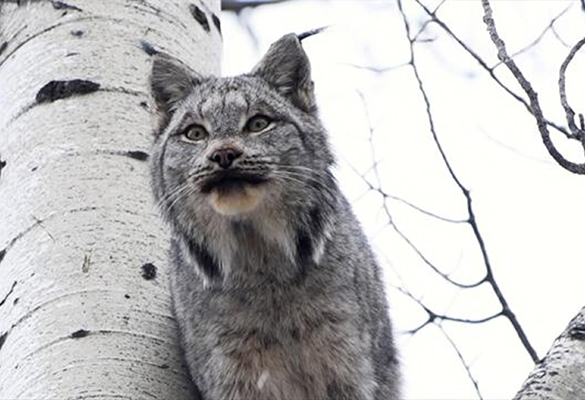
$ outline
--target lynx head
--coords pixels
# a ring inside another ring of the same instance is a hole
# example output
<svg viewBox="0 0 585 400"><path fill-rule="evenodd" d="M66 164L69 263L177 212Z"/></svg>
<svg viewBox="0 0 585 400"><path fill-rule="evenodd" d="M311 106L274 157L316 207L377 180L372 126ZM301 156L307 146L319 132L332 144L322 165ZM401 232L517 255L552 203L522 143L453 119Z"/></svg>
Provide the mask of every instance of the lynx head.
<svg viewBox="0 0 585 400"><path fill-rule="evenodd" d="M336 184L330 172L333 160L325 132L317 115L309 62L297 36L290 33L274 43L263 58L249 74L225 78L202 76L175 59L163 54L155 55L150 81L151 89L158 111L158 129L151 162L151 171L154 193L165 216L182 242L182 249L208 277L225 275L236 252L247 245L240 242L252 234L274 243L297 263L318 262L336 199Z"/></svg>

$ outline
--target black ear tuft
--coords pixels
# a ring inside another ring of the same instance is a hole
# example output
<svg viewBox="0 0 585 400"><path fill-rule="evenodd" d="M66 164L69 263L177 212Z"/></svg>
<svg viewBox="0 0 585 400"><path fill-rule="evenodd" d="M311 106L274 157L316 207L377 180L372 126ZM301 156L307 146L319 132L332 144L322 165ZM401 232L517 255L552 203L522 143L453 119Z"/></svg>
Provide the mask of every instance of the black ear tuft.
<svg viewBox="0 0 585 400"><path fill-rule="evenodd" d="M173 110L176 103L184 99L192 91L194 87L201 83L202 77L182 62L164 53L158 53L153 56L153 63L150 78L150 90L155 101L159 117L159 122L158 133L161 133L167 125Z"/></svg>
<svg viewBox="0 0 585 400"><path fill-rule="evenodd" d="M299 37L294 34L287 34L271 45L269 49L262 59L254 68L250 74L261 77L273 86L284 96L288 98L298 107L304 111L311 113L316 111L316 107L314 95L313 84L310 72L310 63L308 58L301 45Z"/></svg>
<svg viewBox="0 0 585 400"><path fill-rule="evenodd" d="M325 26L307 31L306 31L297 35L298 39L301 41L309 37L320 33L329 28L327 27L329 26Z"/></svg>

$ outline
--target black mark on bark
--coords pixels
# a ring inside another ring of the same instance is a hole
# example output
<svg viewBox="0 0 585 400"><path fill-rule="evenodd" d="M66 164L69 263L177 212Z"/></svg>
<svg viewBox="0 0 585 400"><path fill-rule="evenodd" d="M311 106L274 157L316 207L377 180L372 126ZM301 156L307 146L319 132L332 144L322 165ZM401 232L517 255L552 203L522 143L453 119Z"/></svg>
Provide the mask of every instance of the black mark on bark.
<svg viewBox="0 0 585 400"><path fill-rule="evenodd" d="M0 44L0 55L4 52L7 47L8 43L6 42L2 42L4 43Z"/></svg>
<svg viewBox="0 0 585 400"><path fill-rule="evenodd" d="M167 364L163 364L158 366L160 367L158 368L163 369L168 369L170 366Z"/></svg>
<svg viewBox="0 0 585 400"><path fill-rule="evenodd" d="M0 159L0 175L1 177L1 172L4 167L6 166L6 162Z"/></svg>
<svg viewBox="0 0 585 400"><path fill-rule="evenodd" d="M221 24L220 20L218 16L212 13L212 20L214 25L217 29L220 34L221 34Z"/></svg>
<svg viewBox="0 0 585 400"><path fill-rule="evenodd" d="M159 53L150 43L145 40L141 39L143 40L140 40L140 46L143 51L147 54L151 56L156 54Z"/></svg>
<svg viewBox="0 0 585 400"><path fill-rule="evenodd" d="M82 30L72 30L70 31L71 35L78 37L80 37L84 35L84 31Z"/></svg>
<svg viewBox="0 0 585 400"><path fill-rule="evenodd" d="M70 337L74 339L82 338L88 336L90 333L90 331L83 329L79 329L71 334Z"/></svg>
<svg viewBox="0 0 585 400"><path fill-rule="evenodd" d="M195 19L202 27L206 32L210 32L210 28L208 20L206 14L197 6L193 4L189 4L189 9L192 15Z"/></svg>
<svg viewBox="0 0 585 400"><path fill-rule="evenodd" d="M6 338L8 334L8 332L1 334L0 335L0 350L4 344L6 340Z"/></svg>
<svg viewBox="0 0 585 400"><path fill-rule="evenodd" d="M0 262L2 261L6 253L6 249L4 249L0 251Z"/></svg>
<svg viewBox="0 0 585 400"><path fill-rule="evenodd" d="M145 152L143 151L137 150L135 151L126 151L125 154L126 155L131 158L142 161L144 161L148 160L149 155Z"/></svg>
<svg viewBox="0 0 585 400"><path fill-rule="evenodd" d="M142 268L142 277L146 280L151 280L156 278L157 270L156 266L151 263L147 263L143 265L142 264L141 270Z"/></svg>
<svg viewBox="0 0 585 400"><path fill-rule="evenodd" d="M583 325L578 325L570 329L569 335L572 339L581 341L585 341L585 326Z"/></svg>
<svg viewBox="0 0 585 400"><path fill-rule="evenodd" d="M52 1L53 8L57 10L70 10L81 11L83 10L75 6L59 1Z"/></svg>
<svg viewBox="0 0 585 400"><path fill-rule="evenodd" d="M2 301L0 301L0 307L2 307L5 303L9 296L13 293L14 289L17 284L17 281L14 281L11 287L11 288Z"/></svg>
<svg viewBox="0 0 585 400"><path fill-rule="evenodd" d="M31 2L36 1L34 0L0 0L0 5L3 3L12 3L16 4L17 7L23 6Z"/></svg>
<svg viewBox="0 0 585 400"><path fill-rule="evenodd" d="M48 83L40 89L36 96L37 103L53 102L59 99L62 99L77 95L82 95L92 93L98 91L100 87L99 84L91 81L78 79L66 81L52 81Z"/></svg>
<svg viewBox="0 0 585 400"><path fill-rule="evenodd" d="M91 262L91 252L89 253L84 255L84 260L82 266L82 272L84 273L88 273L89 271L90 266Z"/></svg>
<svg viewBox="0 0 585 400"><path fill-rule="evenodd" d="M123 296L127 299L130 299L130 295L126 294Z"/></svg>

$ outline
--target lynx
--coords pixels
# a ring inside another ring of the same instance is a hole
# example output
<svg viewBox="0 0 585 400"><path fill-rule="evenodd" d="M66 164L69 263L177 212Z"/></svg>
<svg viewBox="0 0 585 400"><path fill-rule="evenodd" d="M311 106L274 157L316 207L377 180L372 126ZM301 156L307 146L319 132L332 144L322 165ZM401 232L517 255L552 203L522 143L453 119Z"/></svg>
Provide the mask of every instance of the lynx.
<svg viewBox="0 0 585 400"><path fill-rule="evenodd" d="M200 75L176 59L160 53L155 55L150 80L151 90L158 112L157 134L150 162L153 192L172 231L170 277L173 306L189 371L203 400L390 400L399 398L399 368L380 270L359 224L331 172L335 160L324 128L318 116L309 61L298 36L290 33L273 44L251 73L227 78Z"/></svg>

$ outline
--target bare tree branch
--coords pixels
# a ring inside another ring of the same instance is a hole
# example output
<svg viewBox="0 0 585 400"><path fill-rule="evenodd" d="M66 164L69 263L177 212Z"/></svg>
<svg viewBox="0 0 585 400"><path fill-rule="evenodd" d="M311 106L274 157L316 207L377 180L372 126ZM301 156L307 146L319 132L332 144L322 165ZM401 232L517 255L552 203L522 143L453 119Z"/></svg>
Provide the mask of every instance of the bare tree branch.
<svg viewBox="0 0 585 400"><path fill-rule="evenodd" d="M506 65L527 95L530 101L530 107L535 118L543 142L548 152L559 165L571 172L579 174L585 174L585 164L578 164L568 160L560 153L552 142L549 130L538 99L538 95L512 58L508 54L505 43L498 34L489 0L482 0L482 4L484 9L484 22L486 25L491 39L498 51L498 58Z"/></svg>
<svg viewBox="0 0 585 400"><path fill-rule="evenodd" d="M573 136L580 141L585 149L585 128L583 122L583 115L580 113L580 128L575 123L575 113L568 103L566 93L565 85L566 77L565 79L566 70L576 54L585 43L585 38L583 38L571 49L569 54L561 66L559 74L559 88L561 103L564 108L569 128Z"/></svg>
<svg viewBox="0 0 585 400"><path fill-rule="evenodd" d="M379 193L383 198L383 209L389 222L388 223L400 237L431 270L449 283L457 287L464 289L475 288L485 282L485 278L481 279L476 282L470 284L466 284L455 281L431 262L422 252L401 230L394 221L388 207L387 200L394 200L406 205L426 215L445 222L452 223L467 223L467 220L458 220L446 218L426 210L398 197L386 193L381 186L381 180L377 166L378 165L377 158L373 141L374 128L372 125L365 99L362 93L358 91L362 103L369 129L369 136L368 138L370 146L371 158L373 163L370 169L373 170L377 181L377 185L372 184L364 175L359 173L350 163L349 166L356 174L360 176L369 189Z"/></svg>
<svg viewBox="0 0 585 400"><path fill-rule="evenodd" d="M538 361L538 355L532 346L518 320L512 311L495 278L484 240L479 230L473 208L472 198L470 192L462 183L454 171L449 161L438 137L431 108L431 104L426 92L424 85L419 73L415 60L414 40L412 39L411 30L408 20L402 6L402 0L398 0L398 8L401 14L409 42L410 48L410 65L412 69L425 105L427 118L432 136L443 161L450 175L461 191L467 202L468 222L478 243L487 273L485 280L489 283L502 307L502 313L510 322L524 347L534 362ZM543 123L546 129L546 124Z"/></svg>
<svg viewBox="0 0 585 400"><path fill-rule="evenodd" d="M377 155L374 144L373 139L375 129L372 124L365 97L362 92L357 91L359 97L360 97L368 126L369 134L368 139L370 146L371 159L373 163L370 169L373 171L378 185L374 186L364 175L359 174L352 165L349 166L357 173L358 173L371 190L377 191L385 200L388 199L394 200L408 206L413 209L433 218L446 222L453 223L466 223L468 220L453 219L445 217L424 209L408 201L396 196L389 194L382 189L382 183L377 166L378 164Z"/></svg>
<svg viewBox="0 0 585 400"><path fill-rule="evenodd" d="M467 324L483 324L504 315L501 311L485 317L474 319L454 317L444 314L440 314L433 311L427 306L421 300L417 298L410 292L403 287L395 288L418 304L427 314L427 319L417 327L409 330L403 333L410 334L414 334L421 330L431 323L436 324L445 321Z"/></svg>
<svg viewBox="0 0 585 400"><path fill-rule="evenodd" d="M446 315L437 314L426 308L425 309L431 316L432 321L438 320L454 322L469 324L482 324L490 321L503 315L503 313L499 312L486 317L476 319L472 319L453 317Z"/></svg>
<svg viewBox="0 0 585 400"><path fill-rule="evenodd" d="M431 270L441 277L446 281L451 284L462 289L469 289L474 288L479 286L485 282L485 278L483 278L474 283L469 284L465 284L458 282L454 281L449 275L444 273L429 260L400 229L394 222L390 220L390 224L404 242L408 244L409 246L426 265L431 268Z"/></svg>
<svg viewBox="0 0 585 400"><path fill-rule="evenodd" d="M498 85L500 87L514 99L524 105L527 110L532 114L532 110L529 104L526 100L506 86L495 74L495 67L491 67L473 50L456 35L445 22L440 19L436 14L436 13L430 10L419 0L414 0L432 19L432 20L453 38L457 44L469 54L489 75ZM566 128L554 122L545 119L545 123L568 137L571 135Z"/></svg>

